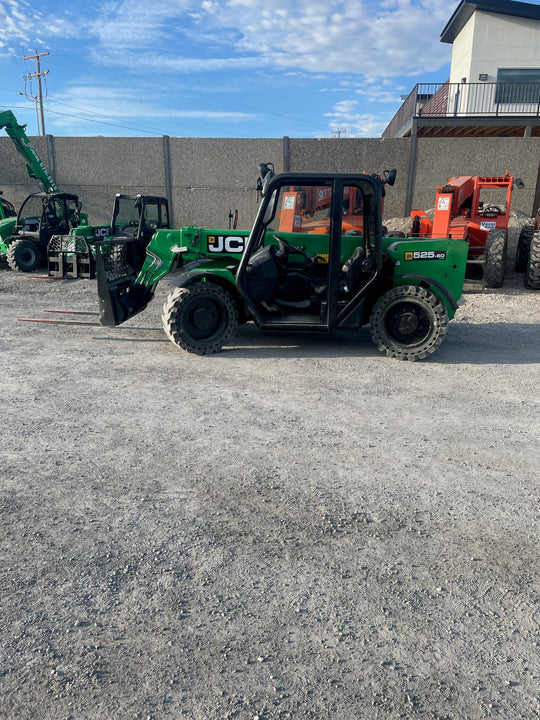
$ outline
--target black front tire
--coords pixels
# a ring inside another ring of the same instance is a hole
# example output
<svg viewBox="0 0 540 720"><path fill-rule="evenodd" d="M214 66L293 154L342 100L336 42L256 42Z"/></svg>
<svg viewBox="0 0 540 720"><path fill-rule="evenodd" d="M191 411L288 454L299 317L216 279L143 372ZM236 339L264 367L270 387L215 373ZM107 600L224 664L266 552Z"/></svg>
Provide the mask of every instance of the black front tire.
<svg viewBox="0 0 540 720"><path fill-rule="evenodd" d="M521 230L516 251L515 266L515 271L523 274L526 270L529 256L531 241L534 231L533 225L526 225Z"/></svg>
<svg viewBox="0 0 540 720"><path fill-rule="evenodd" d="M485 260L483 276L484 285L489 288L500 288L503 284L505 275L507 251L507 234L505 230L490 230L486 239L485 254Z"/></svg>
<svg viewBox="0 0 540 720"><path fill-rule="evenodd" d="M199 282L188 286L177 288L170 293L163 307L162 320L164 329L171 342L189 352L199 355L206 355L219 352L229 337L233 334L238 322L238 312L234 301L228 292L219 286L209 282Z"/></svg>
<svg viewBox="0 0 540 720"><path fill-rule="evenodd" d="M448 315L446 307L439 297L430 290L419 286L399 286L388 291L380 297L374 307L370 318L372 339L381 352L385 352L387 356L403 360L414 361L426 358L438 348L446 336L448 324Z"/></svg>
<svg viewBox="0 0 540 720"><path fill-rule="evenodd" d="M35 243L30 240L24 239L19 239L10 244L7 251L7 261L12 270L19 272L32 272L43 264L43 258L41 250Z"/></svg>
<svg viewBox="0 0 540 720"><path fill-rule="evenodd" d="M540 290L540 231L533 233L530 244L529 255L526 270L525 268L524 284L526 288L534 290Z"/></svg>

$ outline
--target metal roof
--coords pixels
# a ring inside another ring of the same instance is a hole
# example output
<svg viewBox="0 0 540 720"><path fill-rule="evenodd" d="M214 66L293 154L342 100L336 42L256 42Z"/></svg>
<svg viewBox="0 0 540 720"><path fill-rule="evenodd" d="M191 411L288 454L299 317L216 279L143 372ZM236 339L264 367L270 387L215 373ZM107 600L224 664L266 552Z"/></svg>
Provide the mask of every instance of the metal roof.
<svg viewBox="0 0 540 720"><path fill-rule="evenodd" d="M487 0L476 2L472 2L469 0L461 0L449 21L441 33L441 42L452 44L455 39L472 15L477 11L510 16L529 19L540 21L540 5L510 0Z"/></svg>

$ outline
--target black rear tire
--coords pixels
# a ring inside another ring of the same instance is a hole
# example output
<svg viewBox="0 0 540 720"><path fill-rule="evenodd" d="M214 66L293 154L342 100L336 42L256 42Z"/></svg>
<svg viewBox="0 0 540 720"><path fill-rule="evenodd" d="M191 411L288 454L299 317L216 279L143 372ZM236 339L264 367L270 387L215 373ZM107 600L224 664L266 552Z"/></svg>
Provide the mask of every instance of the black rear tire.
<svg viewBox="0 0 540 720"><path fill-rule="evenodd" d="M448 322L448 315L446 307L439 297L430 290L419 286L399 286L388 291L380 297L374 307L370 318L372 339L381 351L385 352L387 356L403 360L413 361L423 359L434 352L441 344L447 332Z"/></svg>
<svg viewBox="0 0 540 720"><path fill-rule="evenodd" d="M540 231L533 233L531 240L528 260L524 278L524 284L526 288L534 290L540 290Z"/></svg>
<svg viewBox="0 0 540 720"><path fill-rule="evenodd" d="M7 252L7 261L12 270L19 272L31 272L43 264L43 258L41 250L36 244L30 240L22 238L14 241L9 245Z"/></svg>
<svg viewBox="0 0 540 720"><path fill-rule="evenodd" d="M186 351L200 355L206 355L219 352L228 338L233 334L238 322L238 315L235 303L229 293L221 287L210 282L199 282L188 286L177 288L170 293L163 307L162 321L165 332L172 342Z"/></svg>
<svg viewBox="0 0 540 720"><path fill-rule="evenodd" d="M505 230L499 229L489 231L486 241L485 252L485 262L483 276L483 280L486 287L491 288L498 288L502 287L504 280L506 266L507 248L507 234Z"/></svg>

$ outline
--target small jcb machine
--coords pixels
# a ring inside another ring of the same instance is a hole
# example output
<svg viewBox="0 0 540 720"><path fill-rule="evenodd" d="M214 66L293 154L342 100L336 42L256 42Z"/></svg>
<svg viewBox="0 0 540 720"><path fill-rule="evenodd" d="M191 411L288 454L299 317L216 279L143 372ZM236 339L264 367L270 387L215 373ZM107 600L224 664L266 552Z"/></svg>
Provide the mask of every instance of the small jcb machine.
<svg viewBox="0 0 540 720"><path fill-rule="evenodd" d="M381 176L365 174L337 174L275 173L266 165L261 165L261 203L251 231L207 230L193 226L175 230L158 230L148 245L142 263L138 241L108 239L95 243L101 325L116 326L142 311L152 300L157 283L174 269L182 269L175 277L176 285L163 306L162 320L165 333L174 344L192 353L203 355L219 352L230 339L238 323L254 322L263 331L300 332L329 332L340 328L357 329L370 323L373 341L386 355L405 360L424 359L437 349L446 335L449 319L454 316L463 287L468 247L467 241L446 238L433 240L383 238L381 211L386 185L395 181L395 170Z"/></svg>
<svg viewBox="0 0 540 720"><path fill-rule="evenodd" d="M52 277L80 278L95 278L95 253L94 244L96 240L105 238L134 241L133 246L138 248L141 255L141 263L145 253L147 244L156 230L169 227L168 199L163 197L144 195L130 195L116 194L110 225L88 225L72 228L68 234L59 234L51 236L47 249L48 274Z"/></svg>

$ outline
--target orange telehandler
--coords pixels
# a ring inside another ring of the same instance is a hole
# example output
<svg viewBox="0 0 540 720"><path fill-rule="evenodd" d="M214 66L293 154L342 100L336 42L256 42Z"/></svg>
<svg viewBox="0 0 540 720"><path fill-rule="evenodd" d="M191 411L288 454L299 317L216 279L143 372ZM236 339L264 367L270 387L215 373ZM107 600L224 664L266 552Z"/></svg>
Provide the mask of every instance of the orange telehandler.
<svg viewBox="0 0 540 720"><path fill-rule="evenodd" d="M486 286L494 288L502 286L504 280L507 252L508 226L513 189L525 187L522 181L508 174L494 177L462 176L452 178L444 185L437 187L433 222L423 210L413 210L410 214L412 220L411 237L438 238L447 237L466 240L469 245L467 265L483 266L483 279Z"/></svg>

